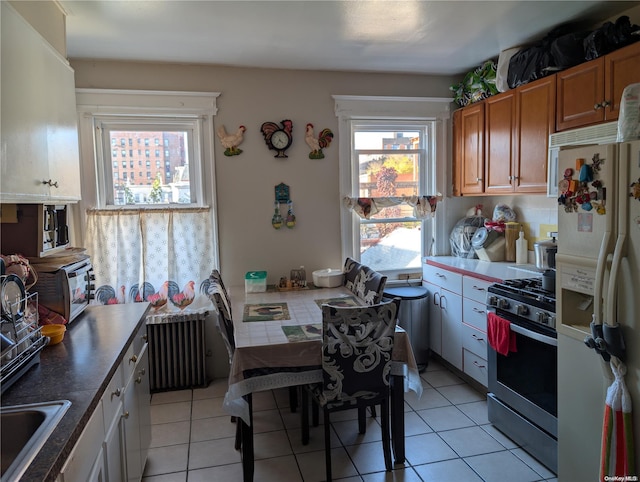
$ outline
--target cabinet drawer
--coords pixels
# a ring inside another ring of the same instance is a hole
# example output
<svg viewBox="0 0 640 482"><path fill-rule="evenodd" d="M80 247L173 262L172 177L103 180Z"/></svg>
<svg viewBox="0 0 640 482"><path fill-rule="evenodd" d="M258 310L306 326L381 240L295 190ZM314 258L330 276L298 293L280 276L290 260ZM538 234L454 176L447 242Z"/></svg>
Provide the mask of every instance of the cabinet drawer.
<svg viewBox="0 0 640 482"><path fill-rule="evenodd" d="M120 365L113 376L106 389L102 398L103 414L103 418L104 426L107 428L111 426L113 418L121 411L121 406L123 398L124 384L122 373L122 365Z"/></svg>
<svg viewBox="0 0 640 482"><path fill-rule="evenodd" d="M487 325L486 304L464 298L463 299L463 322L474 327L483 332L487 333Z"/></svg>
<svg viewBox="0 0 640 482"><path fill-rule="evenodd" d="M123 386L127 384L136 367L137 362L141 357L147 344L146 325L143 324L136 334L132 342L128 348L122 362L123 378Z"/></svg>
<svg viewBox="0 0 640 482"><path fill-rule="evenodd" d="M451 271L430 265L425 264L423 267L423 279L455 293L460 294L462 293L462 275Z"/></svg>
<svg viewBox="0 0 640 482"><path fill-rule="evenodd" d="M462 324L462 342L463 348L485 359L487 358L487 337L486 333L481 332L465 324Z"/></svg>
<svg viewBox="0 0 640 482"><path fill-rule="evenodd" d="M480 302L484 304L486 303L487 292L487 288L494 283L483 280L469 276L464 275L463 280L463 291L462 293L464 297Z"/></svg>
<svg viewBox="0 0 640 482"><path fill-rule="evenodd" d="M463 350L464 364L464 373L470 376L485 387L488 387L488 365L486 360L465 349Z"/></svg>

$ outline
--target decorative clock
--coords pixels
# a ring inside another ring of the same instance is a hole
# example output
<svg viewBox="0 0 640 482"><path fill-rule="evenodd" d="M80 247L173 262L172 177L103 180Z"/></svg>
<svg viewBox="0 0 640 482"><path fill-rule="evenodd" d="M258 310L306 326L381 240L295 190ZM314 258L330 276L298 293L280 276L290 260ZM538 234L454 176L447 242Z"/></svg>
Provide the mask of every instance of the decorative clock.
<svg viewBox="0 0 640 482"><path fill-rule="evenodd" d="M262 124L261 129L266 143L269 149L277 151L276 158L285 158L289 157L284 153L292 145L292 121L287 119L281 121L280 125L273 122L266 122Z"/></svg>

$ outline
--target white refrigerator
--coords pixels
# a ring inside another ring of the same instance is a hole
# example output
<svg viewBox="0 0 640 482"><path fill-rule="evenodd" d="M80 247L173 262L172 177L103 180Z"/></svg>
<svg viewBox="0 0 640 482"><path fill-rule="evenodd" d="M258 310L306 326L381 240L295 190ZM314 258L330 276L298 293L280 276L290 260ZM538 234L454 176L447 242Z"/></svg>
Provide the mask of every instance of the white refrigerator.
<svg viewBox="0 0 640 482"><path fill-rule="evenodd" d="M558 156L558 250L556 260L556 300L558 341L558 481L599 481L602 432L606 391L614 380L609 364L584 342L591 334L591 322L618 325L625 344L626 384L634 404L635 459L637 469L640 440L640 183L640 152L640 141L630 143L610 144L562 148Z"/></svg>

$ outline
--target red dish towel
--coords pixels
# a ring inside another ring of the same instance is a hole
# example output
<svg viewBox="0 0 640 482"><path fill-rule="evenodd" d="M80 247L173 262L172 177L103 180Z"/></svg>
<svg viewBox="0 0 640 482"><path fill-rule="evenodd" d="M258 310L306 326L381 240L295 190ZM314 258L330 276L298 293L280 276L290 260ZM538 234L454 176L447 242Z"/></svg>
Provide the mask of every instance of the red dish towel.
<svg viewBox="0 0 640 482"><path fill-rule="evenodd" d="M516 352L516 334L510 330L510 322L492 312L489 311L487 321L488 324L487 329L488 340L491 347L498 353L506 356L510 352Z"/></svg>

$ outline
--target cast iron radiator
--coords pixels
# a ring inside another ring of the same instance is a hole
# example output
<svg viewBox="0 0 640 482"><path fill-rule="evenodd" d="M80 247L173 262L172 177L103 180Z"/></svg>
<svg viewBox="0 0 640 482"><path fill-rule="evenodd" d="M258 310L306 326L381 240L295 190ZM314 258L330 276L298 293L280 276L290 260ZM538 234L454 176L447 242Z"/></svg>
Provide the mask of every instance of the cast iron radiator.
<svg viewBox="0 0 640 482"><path fill-rule="evenodd" d="M146 320L148 340L150 380L150 390L153 392L206 386L207 382L206 373L205 350L205 320L207 313L188 313L190 314L149 315Z"/></svg>

